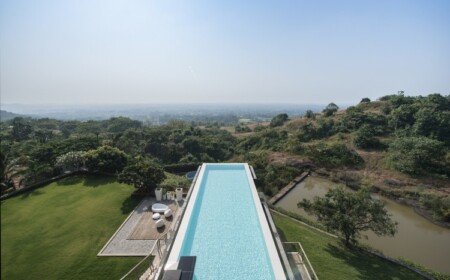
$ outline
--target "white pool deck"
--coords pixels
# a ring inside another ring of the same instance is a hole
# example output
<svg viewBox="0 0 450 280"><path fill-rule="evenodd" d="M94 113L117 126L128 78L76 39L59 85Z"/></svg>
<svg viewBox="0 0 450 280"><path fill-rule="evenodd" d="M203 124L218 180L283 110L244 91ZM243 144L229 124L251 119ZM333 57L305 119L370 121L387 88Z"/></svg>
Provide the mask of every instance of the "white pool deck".
<svg viewBox="0 0 450 280"><path fill-rule="evenodd" d="M275 243L272 237L268 222L265 216L257 191L249 165L246 163L204 163L201 167L200 172L196 181L190 198L186 208L185 213L183 218L166 264L164 268L166 270L176 268L184 239L194 207L199 190L207 165L244 165L245 171L247 175L254 203L261 227L262 232L264 237L275 278L276 279L286 279L282 264L277 251Z"/></svg>

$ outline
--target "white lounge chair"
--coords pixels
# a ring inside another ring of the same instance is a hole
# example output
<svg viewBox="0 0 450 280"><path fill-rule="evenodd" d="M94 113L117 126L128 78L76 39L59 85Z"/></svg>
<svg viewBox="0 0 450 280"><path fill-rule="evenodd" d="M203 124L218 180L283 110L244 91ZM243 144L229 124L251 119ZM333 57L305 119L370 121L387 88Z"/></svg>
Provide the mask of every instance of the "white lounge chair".
<svg viewBox="0 0 450 280"><path fill-rule="evenodd" d="M167 219L168 218L172 216L172 212L171 209L168 209L164 211L164 215Z"/></svg>
<svg viewBox="0 0 450 280"><path fill-rule="evenodd" d="M155 223L157 228L160 228L164 226L164 221L161 219L157 220Z"/></svg>
<svg viewBox="0 0 450 280"><path fill-rule="evenodd" d="M164 213L168 208L168 206L164 204L158 203L156 203L152 205L152 212L157 213Z"/></svg>

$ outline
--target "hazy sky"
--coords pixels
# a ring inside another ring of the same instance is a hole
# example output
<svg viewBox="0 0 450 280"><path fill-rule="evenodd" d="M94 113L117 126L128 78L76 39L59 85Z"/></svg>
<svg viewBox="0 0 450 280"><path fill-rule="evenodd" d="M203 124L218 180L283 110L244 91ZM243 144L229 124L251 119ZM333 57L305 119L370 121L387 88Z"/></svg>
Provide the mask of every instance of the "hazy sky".
<svg viewBox="0 0 450 280"><path fill-rule="evenodd" d="M423 95L434 92L450 94L450 1L427 0L321 1L279 0L231 1L122 0L95 1L91 0L55 1L41 0L0 0L0 75L1 103L26 103L30 104L53 103L165 103L169 102L326 103L332 101L342 103L356 103L363 97L373 98L403 90L410 95Z"/></svg>

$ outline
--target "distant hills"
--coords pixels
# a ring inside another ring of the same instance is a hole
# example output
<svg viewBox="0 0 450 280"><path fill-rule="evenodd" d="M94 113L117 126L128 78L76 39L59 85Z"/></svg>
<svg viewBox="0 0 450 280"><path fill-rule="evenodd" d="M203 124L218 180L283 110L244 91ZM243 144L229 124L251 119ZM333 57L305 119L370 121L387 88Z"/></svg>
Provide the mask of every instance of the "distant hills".
<svg viewBox="0 0 450 280"><path fill-rule="evenodd" d="M10 112L4 110L0 110L0 121L6 121L14 118L17 117L24 116L22 115Z"/></svg>
<svg viewBox="0 0 450 280"><path fill-rule="evenodd" d="M61 120L78 120L82 121L91 120L104 120L114 117L122 116L152 124L164 124L171 120L180 120L207 123L219 122L224 123L235 124L241 119L250 119L256 121L268 121L274 116L280 113L287 113L290 117L301 116L308 110L319 112L326 106L322 104L208 104L142 104L88 105L38 105L2 104L2 108L8 111L2 111L2 122L15 117L6 115L3 119L3 112L7 113L12 112L34 118L49 118Z"/></svg>

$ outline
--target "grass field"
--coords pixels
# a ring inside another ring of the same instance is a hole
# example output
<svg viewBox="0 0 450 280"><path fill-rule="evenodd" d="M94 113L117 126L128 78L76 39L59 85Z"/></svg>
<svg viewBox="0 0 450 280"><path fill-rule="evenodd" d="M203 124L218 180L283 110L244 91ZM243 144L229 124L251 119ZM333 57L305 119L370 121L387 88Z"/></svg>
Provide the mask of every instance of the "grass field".
<svg viewBox="0 0 450 280"><path fill-rule="evenodd" d="M284 241L301 242L302 245L320 280L359 279L369 280L388 279L405 279L409 280L420 279L424 279L419 275L407 269L367 253L362 253L346 249L338 240L332 237L325 235L282 216L275 214L273 215L279 234Z"/></svg>
<svg viewBox="0 0 450 280"><path fill-rule="evenodd" d="M137 257L96 257L99 251L137 204L140 200L130 197L134 187L117 183L115 179L102 177L87 176L67 178L31 192L1 202L1 279L118 279L143 258Z"/></svg>

